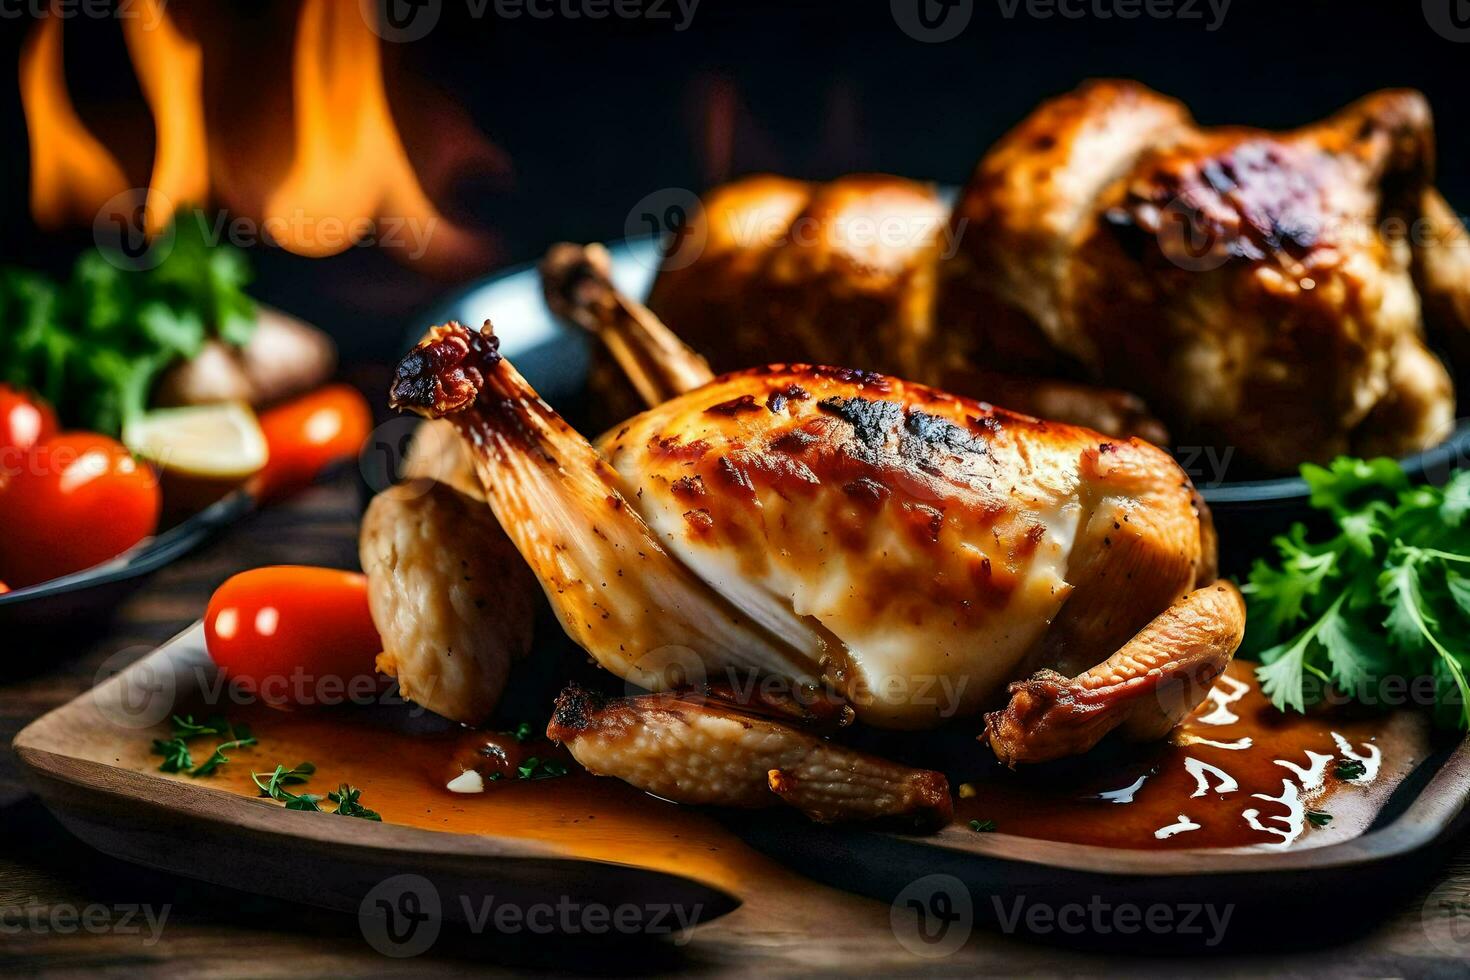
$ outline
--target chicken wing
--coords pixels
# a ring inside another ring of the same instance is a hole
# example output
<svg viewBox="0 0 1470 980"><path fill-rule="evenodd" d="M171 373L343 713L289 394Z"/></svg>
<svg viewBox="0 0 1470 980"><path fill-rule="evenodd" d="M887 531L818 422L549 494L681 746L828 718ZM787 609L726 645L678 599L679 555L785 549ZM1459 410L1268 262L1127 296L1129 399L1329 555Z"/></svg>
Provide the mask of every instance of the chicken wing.
<svg viewBox="0 0 1470 980"><path fill-rule="evenodd" d="M754 808L787 803L817 822L885 820L920 830L934 830L948 823L953 815L947 780L938 772L908 768L840 745L709 698L661 693L606 701L574 686L560 695L546 736L565 745L582 766L594 774L612 776L674 802Z"/></svg>
<svg viewBox="0 0 1470 980"><path fill-rule="evenodd" d="M376 495L364 514L360 535L360 560L367 577L371 613L385 647L377 659L377 670L397 680L402 696L449 719L472 725L483 723L498 704L512 664L530 653L535 579L481 498L471 497L446 484L422 479L398 485Z"/></svg>

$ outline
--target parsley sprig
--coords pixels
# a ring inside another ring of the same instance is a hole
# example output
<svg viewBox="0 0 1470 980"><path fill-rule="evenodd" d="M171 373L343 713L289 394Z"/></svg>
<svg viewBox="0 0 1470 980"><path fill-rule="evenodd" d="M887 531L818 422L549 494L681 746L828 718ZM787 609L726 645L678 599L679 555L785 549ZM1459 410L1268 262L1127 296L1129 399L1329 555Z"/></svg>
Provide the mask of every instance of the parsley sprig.
<svg viewBox="0 0 1470 980"><path fill-rule="evenodd" d="M1250 604L1244 652L1260 659L1258 674L1263 690L1278 708L1303 711L1309 700L1305 682L1309 676L1357 697L1385 677L1431 675L1435 683L1436 719L1446 726L1470 727L1470 472L1458 472L1443 486L1411 486L1399 465L1392 460L1339 458L1328 467L1304 465L1301 472L1311 491L1311 505L1331 516L1337 532L1326 540L1310 541L1300 523L1275 541L1277 561L1257 560L1243 588Z"/></svg>
<svg viewBox="0 0 1470 980"><path fill-rule="evenodd" d="M209 219L203 212L181 212L172 230L171 246L162 262L152 268L132 270L94 248L78 258L69 278L59 283L42 274L21 268L0 268L0 381L37 391L61 412L64 426L118 435L128 420L143 412L157 376L174 362L196 358L210 338L236 346L244 346L256 327L256 307L244 290L251 274L243 252L217 243Z"/></svg>
<svg viewBox="0 0 1470 980"><path fill-rule="evenodd" d="M172 717L172 730L170 739L154 739L151 752L164 758L159 767L160 771L174 773L182 772L194 777L212 775L219 767L230 762L224 751L258 744L245 724L231 722L218 714L203 722L196 722L192 715L176 716ZM207 735L225 736L226 740L217 744L205 762L196 766L188 742Z"/></svg>
<svg viewBox="0 0 1470 980"><path fill-rule="evenodd" d="M279 764L270 772L253 772L252 777L262 797L268 797L284 803L285 809L312 812L329 813L381 822L381 815L360 803L361 790L343 782L337 790L325 795L291 792L286 786L305 784L317 771L312 762L303 762L291 769ZM324 811L320 805L324 798L337 805L335 811Z"/></svg>

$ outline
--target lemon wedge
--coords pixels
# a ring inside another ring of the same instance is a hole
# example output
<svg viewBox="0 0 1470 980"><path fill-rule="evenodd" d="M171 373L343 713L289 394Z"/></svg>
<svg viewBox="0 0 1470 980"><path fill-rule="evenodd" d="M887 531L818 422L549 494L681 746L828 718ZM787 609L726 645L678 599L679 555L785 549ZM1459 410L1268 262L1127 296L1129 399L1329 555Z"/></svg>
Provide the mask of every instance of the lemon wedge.
<svg viewBox="0 0 1470 980"><path fill-rule="evenodd" d="M263 469L269 456L266 440L255 415L245 403L232 402L216 404L153 410L124 427L123 441L131 451L155 464L164 472L211 481L242 482Z"/></svg>

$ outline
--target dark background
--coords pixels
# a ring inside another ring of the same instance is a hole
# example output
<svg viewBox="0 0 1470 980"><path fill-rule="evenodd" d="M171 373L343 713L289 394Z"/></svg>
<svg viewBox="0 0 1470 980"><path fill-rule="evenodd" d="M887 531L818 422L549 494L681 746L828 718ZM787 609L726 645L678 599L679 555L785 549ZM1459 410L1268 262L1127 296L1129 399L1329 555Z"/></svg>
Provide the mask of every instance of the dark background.
<svg viewBox="0 0 1470 980"><path fill-rule="evenodd" d="M698 190L741 173L766 169L814 179L871 169L944 182L961 182L985 148L1040 101L1095 76L1129 76L1185 101L1203 123L1288 127L1315 119L1373 89L1405 85L1424 90L1434 106L1439 132L1440 182L1457 208L1470 207L1470 136L1463 103L1470 46L1437 34L1417 0L1352 3L1339 0L1232 0L1218 30L1207 29L1214 15L1202 0L1196 18L1032 18L1024 5L1008 18L1000 0L973 0L971 22L955 41L924 44L903 33L887 2L779 3L702 0L687 30L675 31L675 20L570 20L472 15L471 0L441 0L438 23L419 41L383 44L390 99L411 158L446 215L496 236L498 249L478 270L533 259L552 241L620 238L632 205L651 190L674 187ZM338 336L349 358L387 358L426 309L475 269L446 281L365 247L318 261L258 247L256 294L320 324ZM229 132L250 114L289 114L290 39L297 8L295 2L173 0L168 9L180 25L204 38L208 125ZM152 132L116 22L72 18L64 32L69 85L87 123L145 182ZM27 137L13 80L3 85L5 180L0 200L6 228L0 254L8 262L62 268L90 234L39 234L27 215ZM508 167L443 173L446 141L441 109L456 105L505 156ZM11 79L28 18L5 18L4 78Z"/></svg>

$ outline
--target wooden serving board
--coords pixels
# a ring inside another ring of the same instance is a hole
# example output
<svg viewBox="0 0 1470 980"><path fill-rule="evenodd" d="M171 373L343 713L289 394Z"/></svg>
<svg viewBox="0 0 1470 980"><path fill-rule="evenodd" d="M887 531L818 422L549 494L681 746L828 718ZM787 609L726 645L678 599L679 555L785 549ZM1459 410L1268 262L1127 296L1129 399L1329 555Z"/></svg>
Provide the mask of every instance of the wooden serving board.
<svg viewBox="0 0 1470 980"><path fill-rule="evenodd" d="M786 812L712 814L653 801L613 781L582 776L559 779L551 797L490 794L461 801L447 796L427 777L407 783L394 767L419 741L364 741L339 752L343 765L306 789L323 794L342 778L364 788L364 803L382 811L384 823L289 811L256 796L249 772L310 757L320 716L267 711L250 719L261 746L235 752L219 776L196 779L159 772L150 741L167 736L169 715L194 708L215 679L198 624L87 693L26 727L13 744L35 790L67 829L107 855L267 895L357 913L371 943L384 915L421 909L422 893L405 896L404 882L426 882L443 920L471 925L489 904L642 909L651 932L692 924L695 946L733 941L731 936L821 932L834 916L889 932L911 953L962 908L965 928L986 923L1025 933L1034 921L1013 914L1038 904L1054 909L1076 904L1230 908L1233 939L1249 936L1252 943L1287 920L1297 931L1318 912L1344 923L1343 894L1355 896L1349 912L1368 918L1420 881L1435 845L1457 829L1470 791L1470 742L1447 746L1425 758L1360 827L1319 845L1278 852L1204 848L1149 851L1035 839L1006 832L975 834L958 825L930 838L811 825ZM1128 943L1128 935L1057 931L1051 927L1040 937L1049 942ZM1196 932L1164 938L1214 948L1210 934ZM589 782L602 788L594 817L580 794Z"/></svg>
<svg viewBox="0 0 1470 980"><path fill-rule="evenodd" d="M189 778L158 772L159 758L148 753L153 738L168 737L168 718L216 678L203 646L203 624L197 624L161 648L21 731L12 744L35 791L58 819L80 839L109 855L171 872L295 901L371 916L386 881L392 899L402 897L392 883L400 875L418 875L429 882L445 920L463 922L491 901L525 908L563 902L616 909L622 906L671 908L664 921L692 923L717 918L740 904L727 890L679 874L610 861L585 859L547 842L520 837L439 832L418 827L286 810L272 801L247 795L240 786L249 776L246 766L264 756L240 752L232 778Z"/></svg>

